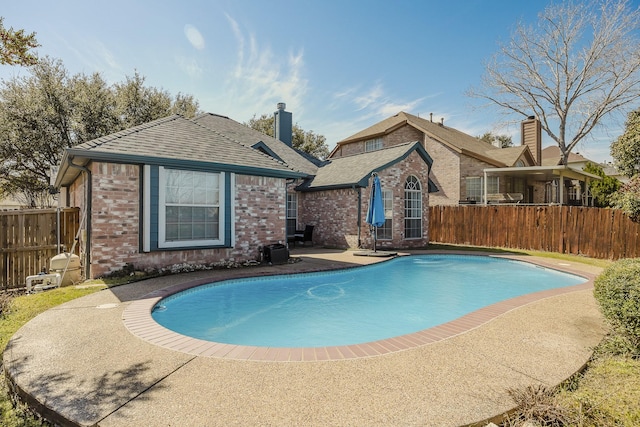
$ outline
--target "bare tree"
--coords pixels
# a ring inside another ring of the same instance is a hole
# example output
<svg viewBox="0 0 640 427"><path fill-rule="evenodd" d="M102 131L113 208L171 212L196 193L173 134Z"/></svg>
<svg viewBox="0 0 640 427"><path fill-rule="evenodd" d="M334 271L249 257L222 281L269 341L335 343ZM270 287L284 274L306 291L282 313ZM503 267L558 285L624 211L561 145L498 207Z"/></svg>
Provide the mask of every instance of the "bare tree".
<svg viewBox="0 0 640 427"><path fill-rule="evenodd" d="M543 130L559 145L564 165L572 149L609 115L638 100L640 93L640 50L637 36L640 30L640 10L632 8L627 0L607 0L571 1L550 4L539 16L537 25L531 27L519 22L509 42L501 45L499 50L487 64L481 89L470 89L469 95L486 99L510 113L516 113L525 117L535 114L541 121Z"/></svg>

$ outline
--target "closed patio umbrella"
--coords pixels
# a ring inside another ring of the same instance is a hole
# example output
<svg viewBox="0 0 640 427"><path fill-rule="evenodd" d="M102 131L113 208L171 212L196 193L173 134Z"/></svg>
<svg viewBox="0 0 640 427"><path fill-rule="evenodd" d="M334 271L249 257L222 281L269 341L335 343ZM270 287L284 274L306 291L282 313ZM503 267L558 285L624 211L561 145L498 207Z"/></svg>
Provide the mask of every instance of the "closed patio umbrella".
<svg viewBox="0 0 640 427"><path fill-rule="evenodd" d="M382 198L382 193L380 180L376 173L372 173L373 179L369 207L366 218L366 223L370 224L373 228L373 236L374 242L373 247L374 253L376 250L377 228L383 226L385 222L385 217L384 206Z"/></svg>

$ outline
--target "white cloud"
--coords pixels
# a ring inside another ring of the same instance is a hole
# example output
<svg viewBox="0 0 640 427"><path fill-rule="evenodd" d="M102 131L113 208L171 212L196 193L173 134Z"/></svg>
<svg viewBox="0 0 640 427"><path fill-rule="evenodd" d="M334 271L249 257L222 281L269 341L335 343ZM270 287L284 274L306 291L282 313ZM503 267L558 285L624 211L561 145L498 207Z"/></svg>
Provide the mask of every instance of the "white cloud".
<svg viewBox="0 0 640 427"><path fill-rule="evenodd" d="M179 68L186 72L191 78L196 78L200 77L204 74L204 70L198 63L195 59L191 59L184 57L176 57L175 61Z"/></svg>
<svg viewBox="0 0 640 427"><path fill-rule="evenodd" d="M275 55L269 47L260 45L253 33L246 36L236 21L227 14L227 19L230 25L237 44L236 62L223 90L223 98L230 114L238 114L237 120L245 120L256 114L274 111L278 102L286 102L288 111L295 111L297 116L301 114L307 89L308 81L304 74L304 53L302 48L295 52L291 52L285 57Z"/></svg>
<svg viewBox="0 0 640 427"><path fill-rule="evenodd" d="M184 28L184 32L186 37L189 42L195 49L199 50L203 50L205 47L205 42L204 38L198 29L190 24L186 24Z"/></svg>

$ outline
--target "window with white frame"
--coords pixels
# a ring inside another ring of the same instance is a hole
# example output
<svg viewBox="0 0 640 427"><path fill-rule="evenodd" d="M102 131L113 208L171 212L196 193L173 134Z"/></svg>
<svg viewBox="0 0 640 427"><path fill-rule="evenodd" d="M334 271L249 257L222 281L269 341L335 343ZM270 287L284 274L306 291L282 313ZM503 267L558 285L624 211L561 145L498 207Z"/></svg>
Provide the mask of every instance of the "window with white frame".
<svg viewBox="0 0 640 427"><path fill-rule="evenodd" d="M216 173L182 170L159 167L158 248L214 245L223 244L224 213L223 199L220 195L224 193L224 174Z"/></svg>
<svg viewBox="0 0 640 427"><path fill-rule="evenodd" d="M482 197L483 190L482 179L481 177L466 177L466 200L472 200L477 202L481 202L483 198Z"/></svg>
<svg viewBox="0 0 640 427"><path fill-rule="evenodd" d="M287 235L290 236L294 235L297 228L298 208L298 193L287 193L286 219Z"/></svg>
<svg viewBox="0 0 640 427"><path fill-rule="evenodd" d="M404 191L405 195L404 212L405 219L404 234L406 239L418 238L422 238L422 193L420 181L414 176L409 176L405 182L405 186Z"/></svg>
<svg viewBox="0 0 640 427"><path fill-rule="evenodd" d="M466 185L466 196L467 200L473 200L477 202L482 202L484 199L484 179L481 177L468 177L465 179ZM487 194L494 194L499 193L499 176L487 176Z"/></svg>
<svg viewBox="0 0 640 427"><path fill-rule="evenodd" d="M365 152L367 152L379 150L383 148L383 143L382 138L378 138L374 139L365 141Z"/></svg>
<svg viewBox="0 0 640 427"><path fill-rule="evenodd" d="M382 197L385 215L385 222L383 226L377 228L377 240L392 240L393 216L393 194L392 190L382 190Z"/></svg>
<svg viewBox="0 0 640 427"><path fill-rule="evenodd" d="M497 176L487 176L487 193L489 194L493 194L500 193L499 186L499 177Z"/></svg>

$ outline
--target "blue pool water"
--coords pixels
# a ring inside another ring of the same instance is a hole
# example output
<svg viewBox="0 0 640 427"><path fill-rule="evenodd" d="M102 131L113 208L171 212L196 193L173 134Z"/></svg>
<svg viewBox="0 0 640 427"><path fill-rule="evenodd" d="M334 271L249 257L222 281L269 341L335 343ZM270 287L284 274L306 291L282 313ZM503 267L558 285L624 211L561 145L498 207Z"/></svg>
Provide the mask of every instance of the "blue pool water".
<svg viewBox="0 0 640 427"><path fill-rule="evenodd" d="M426 255L402 257L374 265L347 269L334 272L314 273L232 280L205 285L176 294L162 300L154 307L152 315L158 323L178 333L206 340L232 344L277 347L312 347L357 344L407 334L448 322L490 304L532 292L584 283L586 279L527 263L485 256Z"/></svg>

